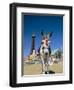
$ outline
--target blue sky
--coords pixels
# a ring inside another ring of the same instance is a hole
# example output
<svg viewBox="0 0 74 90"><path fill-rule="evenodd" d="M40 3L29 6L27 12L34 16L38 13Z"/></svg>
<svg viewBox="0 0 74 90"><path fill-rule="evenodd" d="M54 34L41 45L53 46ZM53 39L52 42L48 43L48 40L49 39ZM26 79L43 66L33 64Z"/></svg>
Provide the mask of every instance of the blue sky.
<svg viewBox="0 0 74 90"><path fill-rule="evenodd" d="M49 16L43 15L45 16L37 15L23 15L23 21L22 22L23 26L22 31L23 29L23 55L26 56L30 54L31 47L32 33L34 32L36 37L35 42L35 47L36 51L40 46L41 42L41 34L40 33L43 28L44 33L48 34L49 32L53 32L51 39L51 46L50 44L52 52L54 49L59 48L63 49L63 16Z"/></svg>

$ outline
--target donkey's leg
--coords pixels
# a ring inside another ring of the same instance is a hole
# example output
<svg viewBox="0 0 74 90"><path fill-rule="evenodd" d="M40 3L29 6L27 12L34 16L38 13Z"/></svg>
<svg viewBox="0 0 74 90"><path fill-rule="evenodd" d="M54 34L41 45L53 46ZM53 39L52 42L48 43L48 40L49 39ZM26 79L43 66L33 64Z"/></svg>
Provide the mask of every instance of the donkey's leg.
<svg viewBox="0 0 74 90"><path fill-rule="evenodd" d="M41 57L41 61L42 67L42 74L46 73L45 72L45 66L43 57Z"/></svg>
<svg viewBox="0 0 74 90"><path fill-rule="evenodd" d="M49 70L49 66L47 62L45 64L45 73L47 74Z"/></svg>
<svg viewBox="0 0 74 90"><path fill-rule="evenodd" d="M44 61L43 59L42 68L42 73L45 74L45 66Z"/></svg>
<svg viewBox="0 0 74 90"><path fill-rule="evenodd" d="M48 60L48 54L46 54L45 65L45 69L46 75L49 71L49 67Z"/></svg>
<svg viewBox="0 0 74 90"><path fill-rule="evenodd" d="M47 62L47 71L49 74L49 68L48 59Z"/></svg>
<svg viewBox="0 0 74 90"><path fill-rule="evenodd" d="M47 71L49 74L49 55L48 53L47 62Z"/></svg>

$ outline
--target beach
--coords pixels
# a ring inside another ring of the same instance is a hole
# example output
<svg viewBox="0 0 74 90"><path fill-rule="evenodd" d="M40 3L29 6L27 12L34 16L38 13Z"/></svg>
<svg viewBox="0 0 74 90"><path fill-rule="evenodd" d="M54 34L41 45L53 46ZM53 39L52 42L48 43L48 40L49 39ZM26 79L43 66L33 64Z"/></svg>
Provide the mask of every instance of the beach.
<svg viewBox="0 0 74 90"><path fill-rule="evenodd" d="M23 75L35 75L43 73L42 72L42 67L40 63L36 63L38 64L24 64L23 69ZM54 71L56 73L63 73L63 61L59 62L61 63L54 63L51 65L49 65L49 70Z"/></svg>

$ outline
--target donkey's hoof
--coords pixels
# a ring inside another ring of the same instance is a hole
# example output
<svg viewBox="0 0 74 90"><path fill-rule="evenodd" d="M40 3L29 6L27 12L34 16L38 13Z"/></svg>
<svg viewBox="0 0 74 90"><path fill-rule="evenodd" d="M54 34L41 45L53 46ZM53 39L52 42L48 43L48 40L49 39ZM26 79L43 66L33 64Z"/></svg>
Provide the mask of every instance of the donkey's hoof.
<svg viewBox="0 0 74 90"><path fill-rule="evenodd" d="M48 74L47 70L46 72L45 70L45 74Z"/></svg>
<svg viewBox="0 0 74 90"><path fill-rule="evenodd" d="M45 74L45 72L40 73L43 74Z"/></svg>

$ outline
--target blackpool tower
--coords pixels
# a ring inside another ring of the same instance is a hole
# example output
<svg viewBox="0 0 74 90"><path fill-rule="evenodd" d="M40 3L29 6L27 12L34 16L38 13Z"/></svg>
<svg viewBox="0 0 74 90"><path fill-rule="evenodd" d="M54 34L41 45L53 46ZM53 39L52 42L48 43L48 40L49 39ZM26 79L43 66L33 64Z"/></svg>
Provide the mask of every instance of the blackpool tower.
<svg viewBox="0 0 74 90"><path fill-rule="evenodd" d="M35 34L33 32L32 37L32 41L31 50L30 54L34 53L33 52L34 49L35 51Z"/></svg>

